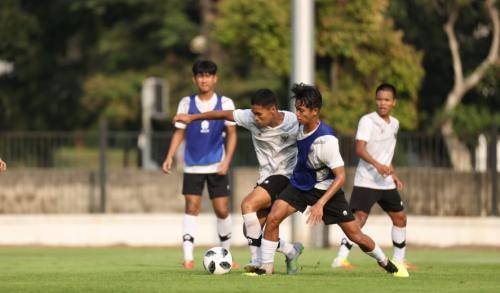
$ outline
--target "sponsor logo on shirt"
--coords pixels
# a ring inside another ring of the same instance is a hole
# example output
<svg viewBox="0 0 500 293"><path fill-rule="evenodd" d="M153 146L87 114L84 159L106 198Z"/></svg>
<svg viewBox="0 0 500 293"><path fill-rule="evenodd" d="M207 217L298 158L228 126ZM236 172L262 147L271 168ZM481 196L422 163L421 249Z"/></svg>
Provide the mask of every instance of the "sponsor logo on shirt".
<svg viewBox="0 0 500 293"><path fill-rule="evenodd" d="M200 132L203 133L209 133L210 131L209 126L209 122L207 120L203 120L201 124L201 128Z"/></svg>

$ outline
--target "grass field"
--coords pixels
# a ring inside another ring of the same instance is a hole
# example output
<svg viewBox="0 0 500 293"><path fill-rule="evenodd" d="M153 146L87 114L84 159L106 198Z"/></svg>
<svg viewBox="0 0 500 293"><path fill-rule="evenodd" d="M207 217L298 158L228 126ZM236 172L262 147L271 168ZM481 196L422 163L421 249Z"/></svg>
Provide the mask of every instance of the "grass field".
<svg viewBox="0 0 500 293"><path fill-rule="evenodd" d="M334 255L334 250L316 250L306 249L302 257L300 274L293 276L285 275L284 257L279 254L276 259L277 273L272 276L251 277L242 275L242 269L232 270L229 274L220 276L209 275L203 269L201 258L204 248L196 249L196 268L190 272L181 269L181 248L18 248L2 247L0 251L0 292L182 292L339 292L500 292L500 251L492 249L437 249L409 248L408 259L418 267L418 271L410 271L411 276L407 279L398 279L385 274L372 260L355 248L351 260L358 268L348 271L330 269L330 263ZM242 266L248 258L247 248L236 248L231 250L234 258Z"/></svg>

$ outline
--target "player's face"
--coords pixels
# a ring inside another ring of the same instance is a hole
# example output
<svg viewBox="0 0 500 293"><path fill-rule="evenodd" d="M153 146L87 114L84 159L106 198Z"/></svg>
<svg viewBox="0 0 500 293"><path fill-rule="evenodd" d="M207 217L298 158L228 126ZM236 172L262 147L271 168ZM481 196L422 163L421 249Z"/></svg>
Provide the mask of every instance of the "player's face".
<svg viewBox="0 0 500 293"><path fill-rule="evenodd" d="M270 125L277 110L275 106L267 107L259 105L252 105L251 110L255 117L255 121L258 127L266 127Z"/></svg>
<svg viewBox="0 0 500 293"><path fill-rule="evenodd" d="M303 125L307 124L314 120L318 115L320 110L316 108L312 109L307 108L304 104L297 102L295 104L296 111L296 115L299 123Z"/></svg>
<svg viewBox="0 0 500 293"><path fill-rule="evenodd" d="M376 98L377 112L380 116L384 117L390 114L391 110L395 107L396 103L396 100L391 91L386 91L382 90L377 93Z"/></svg>
<svg viewBox="0 0 500 293"><path fill-rule="evenodd" d="M217 82L217 77L218 76L207 73L199 73L193 77L193 81L198 88L198 89L201 94L206 93L213 91Z"/></svg>

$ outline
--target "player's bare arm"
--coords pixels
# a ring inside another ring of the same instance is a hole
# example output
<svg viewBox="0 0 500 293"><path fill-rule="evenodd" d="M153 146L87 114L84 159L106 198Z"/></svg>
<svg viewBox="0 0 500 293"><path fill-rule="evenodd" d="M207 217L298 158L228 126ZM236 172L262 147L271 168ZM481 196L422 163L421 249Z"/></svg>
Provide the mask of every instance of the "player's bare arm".
<svg viewBox="0 0 500 293"><path fill-rule="evenodd" d="M7 167L7 165L1 158L0 161L0 172L2 171L6 171Z"/></svg>
<svg viewBox="0 0 500 293"><path fill-rule="evenodd" d="M326 203L341 189L344 184L345 180L345 168L343 166L331 169L335 177L335 178L330 186L319 200L309 209L308 214L309 216L307 220L307 224L315 225L321 223L323 215L323 208Z"/></svg>
<svg viewBox="0 0 500 293"><path fill-rule="evenodd" d="M183 129L176 129L174 133L171 141L170 146L162 166L163 173L170 174L175 154L179 146L184 139L185 134L185 130Z"/></svg>
<svg viewBox="0 0 500 293"><path fill-rule="evenodd" d="M236 126L230 125L232 126L226 126L226 154L224 160L220 163L219 168L218 174L221 175L226 175L228 172L230 164L234 155L237 143L237 137Z"/></svg>
<svg viewBox="0 0 500 293"><path fill-rule="evenodd" d="M184 114L179 114L175 116L174 116L173 120L174 124L175 122L179 122L187 124L191 123L194 120L223 120L234 121L233 110L221 110L219 111L212 111L196 114L190 114L192 115Z"/></svg>
<svg viewBox="0 0 500 293"><path fill-rule="evenodd" d="M366 149L367 142L363 140L356 140L355 148L356 150L356 155L362 159L375 167L378 173L385 177L392 174L392 170L391 166L384 165L380 163L371 156Z"/></svg>

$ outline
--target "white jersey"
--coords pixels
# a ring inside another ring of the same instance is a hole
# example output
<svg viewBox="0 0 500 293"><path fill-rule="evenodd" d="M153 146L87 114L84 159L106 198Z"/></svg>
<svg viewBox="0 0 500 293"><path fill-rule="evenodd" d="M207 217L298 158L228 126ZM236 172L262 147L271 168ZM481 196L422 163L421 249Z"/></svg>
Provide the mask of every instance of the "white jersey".
<svg viewBox="0 0 500 293"><path fill-rule="evenodd" d="M218 172L219 163L207 165L193 166L184 166L184 173L194 173L198 174L209 173L214 173ZM203 100L199 99L198 95L195 96L195 103L198 110L202 113L214 110L217 103L217 96L214 92L214 95L208 100ZM187 97L182 98L178 106L177 114L187 114L189 110L190 102L190 96L185 96ZM229 97L222 96L221 101L222 106L222 110L234 110L235 108L233 101ZM175 127L181 129L185 129L187 125L176 121ZM225 121L225 125L228 126L235 125L235 123L231 121ZM225 158L223 154L221 161Z"/></svg>
<svg viewBox="0 0 500 293"><path fill-rule="evenodd" d="M356 140L362 140L367 142L366 147L367 152L376 160L383 165L390 165L393 157L396 144L396 138L399 127L399 121L391 115L389 124L375 112L373 112L365 115L360 119L356 136ZM356 186L384 190L397 188L391 175L385 177L379 174L374 166L361 159L360 160L356 170L354 184Z"/></svg>
<svg viewBox="0 0 500 293"><path fill-rule="evenodd" d="M250 109L241 110L239 109L233 112L234 119L237 124L251 131L253 143L259 164L259 176L258 183L262 183L263 180L272 175L283 175L289 178L292 173L296 163L297 151L296 143L298 132L298 122L295 114L287 111L280 111L284 116L282 123L275 127L269 127L259 128L255 122L255 117Z"/></svg>
<svg viewBox="0 0 500 293"><path fill-rule="evenodd" d="M337 138L332 135L325 135L317 138L314 141L311 145L307 163L308 167L312 169L319 169L321 170L316 171L316 178L319 182L313 187L321 190L327 190L333 182L333 179L326 179L330 172L330 170L338 167L345 166L339 150L339 143ZM298 140L301 140L305 139L316 131L319 126L312 131L306 134L303 133L303 127L301 124L299 132ZM320 169L325 166L329 169Z"/></svg>

